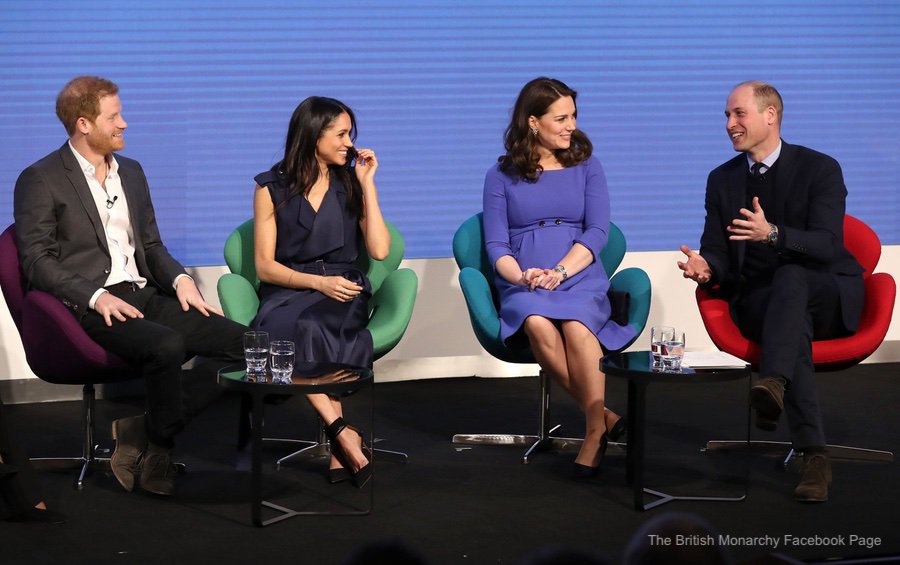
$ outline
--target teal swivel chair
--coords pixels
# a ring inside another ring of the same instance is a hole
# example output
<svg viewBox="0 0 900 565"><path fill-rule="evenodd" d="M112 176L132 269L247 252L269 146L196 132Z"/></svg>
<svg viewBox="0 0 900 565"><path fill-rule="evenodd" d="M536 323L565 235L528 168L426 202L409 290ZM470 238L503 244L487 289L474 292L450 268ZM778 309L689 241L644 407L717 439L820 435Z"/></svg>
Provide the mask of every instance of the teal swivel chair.
<svg viewBox="0 0 900 565"><path fill-rule="evenodd" d="M475 335L484 349L497 359L512 363L536 363L530 349L515 350L508 348L500 338L500 328L498 295L493 285L494 270L485 251L482 213L478 213L465 221L456 231L453 241L454 257L460 269L459 280ZM626 241L620 229L611 222L608 242L599 255L606 272L610 277L611 290L629 293L628 323L635 329L635 339L642 333L648 318L651 300L651 285L648 275L641 269L632 267L615 272L625 255ZM501 434L455 434L452 443L467 445L501 445L528 446L522 461L527 464L535 453L549 449L562 450L580 448L582 439L561 437L553 435L561 426L550 426L550 380L543 370L539 374L540 396L539 416L540 426L537 435ZM621 349L631 345L633 340Z"/></svg>
<svg viewBox="0 0 900 565"><path fill-rule="evenodd" d="M369 302L370 319L367 327L372 335L375 359L384 356L398 344L405 332L411 319L418 286L417 276L411 269L398 267L404 256L405 246L403 238L394 225L385 221L391 236L390 254L384 261L378 261L362 253L357 262L359 268L365 272L372 286L372 296ZM258 289L260 281L257 277L254 260L254 221L250 219L238 226L227 238L224 250L226 264L231 272L220 277L216 287L225 317L247 325L254 319L259 307ZM296 443L307 446L302 449L278 460L278 464L301 454L320 456L328 454L328 447L320 424L316 441L285 439L276 440ZM375 449L388 459L407 460L404 453ZM248 420L243 413L239 445L246 441L245 427Z"/></svg>

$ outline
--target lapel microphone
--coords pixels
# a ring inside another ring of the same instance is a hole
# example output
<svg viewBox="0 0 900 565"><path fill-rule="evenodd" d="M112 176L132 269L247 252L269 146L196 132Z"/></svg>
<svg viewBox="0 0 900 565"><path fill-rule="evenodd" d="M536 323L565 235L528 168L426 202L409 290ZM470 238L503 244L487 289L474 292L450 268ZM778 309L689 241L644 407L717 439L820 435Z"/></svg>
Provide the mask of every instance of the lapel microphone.
<svg viewBox="0 0 900 565"><path fill-rule="evenodd" d="M106 206L107 210L112 209L118 198L118 195L113 195L112 199L108 198L106 200Z"/></svg>

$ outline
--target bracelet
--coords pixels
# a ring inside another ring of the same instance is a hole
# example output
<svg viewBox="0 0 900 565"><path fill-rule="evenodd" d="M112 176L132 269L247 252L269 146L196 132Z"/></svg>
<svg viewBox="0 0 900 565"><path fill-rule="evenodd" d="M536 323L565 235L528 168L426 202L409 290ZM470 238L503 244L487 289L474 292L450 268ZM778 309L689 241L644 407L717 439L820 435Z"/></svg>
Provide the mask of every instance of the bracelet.
<svg viewBox="0 0 900 565"><path fill-rule="evenodd" d="M288 288L294 288L291 286L293 275L294 277L295 272L293 269L289 277L287 285Z"/></svg>
<svg viewBox="0 0 900 565"><path fill-rule="evenodd" d="M554 270L560 273L562 277L562 281L563 281L567 280L568 276L566 269L562 264L558 264L553 270Z"/></svg>

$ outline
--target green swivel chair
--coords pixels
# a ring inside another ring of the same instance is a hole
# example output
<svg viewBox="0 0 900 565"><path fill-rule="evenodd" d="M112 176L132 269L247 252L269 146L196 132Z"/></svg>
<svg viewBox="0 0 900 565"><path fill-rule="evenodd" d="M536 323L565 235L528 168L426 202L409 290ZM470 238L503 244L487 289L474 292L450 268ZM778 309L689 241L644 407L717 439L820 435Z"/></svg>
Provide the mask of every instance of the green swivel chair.
<svg viewBox="0 0 900 565"><path fill-rule="evenodd" d="M397 345L408 327L414 306L418 284L417 276L411 269L398 267L403 258L405 247L403 238L394 225L385 221L391 236L391 245L388 257L382 261L374 260L366 254L361 254L357 265L365 272L372 286L372 296L369 302L370 319L367 327L372 335L375 359L384 356ZM259 307L258 289L259 285L254 262L254 235L253 220L249 219L236 228L226 240L224 251L226 263L231 272L220 277L216 287L225 317L247 325L254 319ZM275 440L297 443L307 447L278 460L278 465L300 454L323 456L328 453L328 446L320 424L316 441L280 439ZM376 449L378 453L389 459L406 460L407 456L403 453ZM245 413L242 417L239 446L246 442L246 427L248 420Z"/></svg>
<svg viewBox="0 0 900 565"><path fill-rule="evenodd" d="M494 271L485 251L482 212L467 219L456 231L453 241L454 257L460 269L459 279L475 335L484 349L497 359L512 363L536 363L530 349L512 350L500 339L500 327L498 295L493 285ZM599 257L610 280L611 290L629 293L628 324L634 328L636 338L642 333L648 318L651 300L651 285L648 275L641 269L632 267L615 272L625 255L626 241L620 229L611 222L608 241ZM535 435L507 434L455 434L452 443L467 445L499 445L528 446L522 461L527 464L535 453L549 449L564 450L580 448L582 439L561 437L553 435L561 426L550 426L550 379L540 370L539 432ZM634 340L621 348L626 349Z"/></svg>

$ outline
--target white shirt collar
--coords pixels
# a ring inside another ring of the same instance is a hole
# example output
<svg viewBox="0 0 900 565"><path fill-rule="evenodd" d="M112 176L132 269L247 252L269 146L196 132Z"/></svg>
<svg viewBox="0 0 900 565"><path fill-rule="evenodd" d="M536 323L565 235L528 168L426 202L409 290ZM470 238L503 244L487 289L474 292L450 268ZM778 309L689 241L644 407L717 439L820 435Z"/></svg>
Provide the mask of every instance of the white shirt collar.
<svg viewBox="0 0 900 565"><path fill-rule="evenodd" d="M96 171L94 165L92 164L75 149L70 140L69 139L68 144L70 149L74 155L84 173L90 175L95 175ZM109 170L107 174L109 176L116 177L119 166L112 152L109 156Z"/></svg>
<svg viewBox="0 0 900 565"><path fill-rule="evenodd" d="M775 150L760 162L764 165L764 169L767 170L772 167L779 157L782 147L782 142L779 138L779 143ZM746 155L748 164L748 168L752 168L755 162L747 153Z"/></svg>

